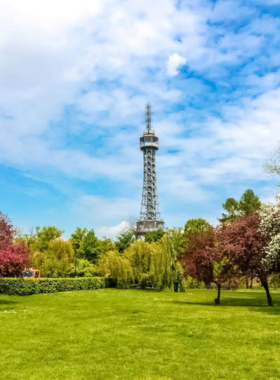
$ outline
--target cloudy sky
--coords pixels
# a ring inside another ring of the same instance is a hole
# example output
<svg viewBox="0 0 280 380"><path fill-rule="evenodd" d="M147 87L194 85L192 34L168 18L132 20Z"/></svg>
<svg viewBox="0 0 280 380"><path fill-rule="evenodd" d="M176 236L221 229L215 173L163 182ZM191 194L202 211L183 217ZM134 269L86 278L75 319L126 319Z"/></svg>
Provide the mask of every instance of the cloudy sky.
<svg viewBox="0 0 280 380"><path fill-rule="evenodd" d="M262 166L280 138L280 0L216 0L162 0L158 1L138 0L0 0L0 210L9 215L14 223L26 230L35 225L56 225L65 230L65 236L69 236L76 226L94 228L99 236L115 236L120 224L130 215L139 215L142 189L142 155L139 149L139 138L145 126L145 105L148 100L153 104L153 126L159 138L160 148L157 157L158 184L160 209L168 227L181 226L190 218L202 217L214 224L222 209L222 204L228 196L239 197L247 188L251 188L264 200L270 199L275 191L277 180L264 173Z"/></svg>

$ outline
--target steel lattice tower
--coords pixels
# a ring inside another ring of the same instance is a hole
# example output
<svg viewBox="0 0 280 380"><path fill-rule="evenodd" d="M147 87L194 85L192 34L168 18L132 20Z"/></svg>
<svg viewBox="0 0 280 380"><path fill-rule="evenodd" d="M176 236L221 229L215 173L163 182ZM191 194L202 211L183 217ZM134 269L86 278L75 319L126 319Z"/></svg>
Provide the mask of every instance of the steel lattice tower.
<svg viewBox="0 0 280 380"><path fill-rule="evenodd" d="M137 223L137 227L136 231L138 236L144 236L146 232L158 230L159 228L164 229L164 222L160 216L157 192L156 169L156 152L158 149L158 138L152 129L151 110L151 105L149 102L146 106L146 129L142 137L140 137L140 148L143 153L143 161L144 165L143 174L143 186L140 219Z"/></svg>

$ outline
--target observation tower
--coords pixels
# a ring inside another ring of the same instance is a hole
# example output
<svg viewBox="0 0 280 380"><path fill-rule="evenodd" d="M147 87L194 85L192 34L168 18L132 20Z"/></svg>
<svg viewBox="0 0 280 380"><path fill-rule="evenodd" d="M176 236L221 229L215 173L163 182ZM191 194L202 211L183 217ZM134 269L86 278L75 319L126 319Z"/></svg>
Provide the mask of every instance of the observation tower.
<svg viewBox="0 0 280 380"><path fill-rule="evenodd" d="M157 192L156 173L156 152L159 148L158 141L159 140L152 129L151 110L151 105L149 102L146 106L146 129L140 139L140 150L143 151L143 162L144 166L143 171L143 185L140 218L137 223L136 228L136 234L137 238L143 238L147 232L165 228L165 223L161 218L159 208Z"/></svg>

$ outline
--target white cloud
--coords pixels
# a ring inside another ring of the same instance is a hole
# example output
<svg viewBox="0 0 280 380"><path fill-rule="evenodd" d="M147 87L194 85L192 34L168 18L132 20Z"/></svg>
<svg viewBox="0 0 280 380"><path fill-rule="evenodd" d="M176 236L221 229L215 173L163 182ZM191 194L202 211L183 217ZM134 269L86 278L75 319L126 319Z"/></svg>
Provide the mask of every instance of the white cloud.
<svg viewBox="0 0 280 380"><path fill-rule="evenodd" d="M179 72L178 70L180 66L185 64L187 60L182 56L177 53L173 53L173 54L169 56L167 64L167 74L172 77L177 75Z"/></svg>
<svg viewBox="0 0 280 380"><path fill-rule="evenodd" d="M96 232L99 237L103 237L114 238L118 235L123 231L129 227L128 222L124 221L122 221L122 222L115 226L108 227L104 226L97 229Z"/></svg>
<svg viewBox="0 0 280 380"><path fill-rule="evenodd" d="M215 7L211 1L197 0L182 3L179 8L173 0L162 0L148 5L144 0L124 1L91 0L38 2L34 0L14 1L1 0L0 5L0 163L28 172L39 180L56 182L63 177L91 181L102 177L122 184L116 193L124 195L106 198L83 196L73 202L71 211L90 226L116 226L132 212L139 213L140 199L133 200L136 191L141 192L142 158L138 145L138 138L143 129L145 102L150 99L155 109L154 126L160 138L160 150L158 155L159 189L166 200L175 199L181 202L203 202L214 193L207 186L227 186L231 183L266 180L262 170L262 163L280 138L279 126L280 112L279 72L275 69L280 62L280 55L275 47L279 41L279 18L258 14L257 8L234 1L217 2ZM180 78L177 74L186 60L190 71L196 78ZM224 27L241 20L241 28ZM77 113L72 120L69 108ZM264 66L264 75L259 76Z"/></svg>
<svg viewBox="0 0 280 380"><path fill-rule="evenodd" d="M86 195L83 195L74 200L70 208L71 219L77 221L78 219L80 224L88 228L94 228L98 225L98 230L99 236L102 235L107 228L114 228L109 232L112 233L118 231L119 221L122 220L128 220L132 216L139 215L140 199L135 200L131 198L113 197L102 197ZM114 224L117 226L117 227L103 227ZM124 222L122 222L120 227L124 227Z"/></svg>

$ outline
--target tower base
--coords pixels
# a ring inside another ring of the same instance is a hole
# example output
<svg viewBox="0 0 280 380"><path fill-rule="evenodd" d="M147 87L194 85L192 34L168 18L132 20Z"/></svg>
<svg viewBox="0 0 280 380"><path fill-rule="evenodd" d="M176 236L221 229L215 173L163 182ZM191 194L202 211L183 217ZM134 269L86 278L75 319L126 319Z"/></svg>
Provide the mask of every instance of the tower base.
<svg viewBox="0 0 280 380"><path fill-rule="evenodd" d="M152 232L161 229L165 231L165 222L162 220L139 220L136 225L136 238L139 239L144 239L147 232Z"/></svg>

